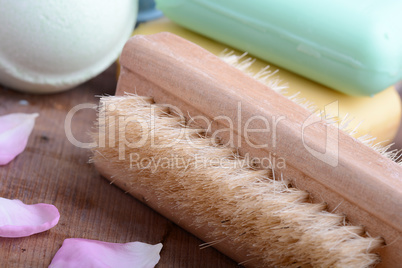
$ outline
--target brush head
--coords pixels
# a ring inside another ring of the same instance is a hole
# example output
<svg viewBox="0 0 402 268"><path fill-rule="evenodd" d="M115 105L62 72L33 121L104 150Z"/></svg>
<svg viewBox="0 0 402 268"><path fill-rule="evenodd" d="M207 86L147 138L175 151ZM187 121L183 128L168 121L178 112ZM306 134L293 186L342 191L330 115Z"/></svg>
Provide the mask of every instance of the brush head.
<svg viewBox="0 0 402 268"><path fill-rule="evenodd" d="M215 246L239 262L247 266L264 267L298 267L309 265L316 267L366 267L378 262L378 256L369 252L381 245L382 239L363 237L364 231L362 227L345 225L344 216L326 212L324 203L316 204L310 203L308 193L289 186L287 181L274 179L270 170L256 170L252 163L236 154L225 146L217 144L215 139L205 137L200 129L186 126L181 118L170 113L163 104L152 104L150 100L133 94L122 97L106 97L101 99L100 114L105 115L104 120L99 119L99 140L105 141L106 146L95 148L93 160L100 170L112 174L110 178L135 196L188 230L193 231L206 242L206 246ZM122 138L125 143L124 147L119 147Z"/></svg>
<svg viewBox="0 0 402 268"><path fill-rule="evenodd" d="M197 46L170 34L160 34L151 36L136 36L127 43L121 57L122 69L118 84L117 95L131 92L150 97L156 103L179 115L179 118L160 116L158 110L141 106L123 109L122 118L118 115L119 126L100 117L100 133L112 124L111 132L101 136L95 162L101 173L161 213L204 240L220 242L214 246L239 262L255 260L257 264L268 266L291 260L297 263L307 263L306 255L299 256L306 239L301 237L312 229L295 227L306 222L311 228L309 220L300 218L307 215L327 215L321 204L323 200L328 204L328 210L346 214L350 224L365 227L373 237L382 236L389 245L381 250L384 265L395 266L401 261L402 244L393 240L401 235L402 217L401 167L315 115L246 75ZM188 155L215 156L219 159L237 159L232 150L215 150L222 147L211 143L218 137L225 146L234 147L241 156L262 159L271 155L285 160L285 166L271 165L272 176L254 173L254 160L240 168L231 165L223 172L212 169L208 172L204 167L196 169L200 174L186 173L192 170L175 168L171 171L162 168L159 175L149 168L130 173L129 162L115 162L126 159L133 154L140 159L151 157L158 160L171 153L182 155L186 161L194 161ZM283 178L297 188L309 191L312 204L302 202L303 198L294 201L295 210L285 208L266 214L257 214L266 210L269 203L265 197L265 189L275 199L278 192L287 193L287 182L271 191L267 184L275 184ZM369 245L379 245L378 240L356 236L363 229L355 227L342 228L335 216L329 221L318 222L331 234L335 229L352 231L353 239L346 235L346 241L365 241L353 250L365 253L360 266L375 262L374 257L368 253ZM307 256L309 263L328 264L327 254L332 254L325 245L315 244L326 252L323 260L315 260L316 256L321 256L316 249L306 245L312 255ZM296 212L294 226L284 218L276 222L280 228L275 225L263 229L270 216L288 215L289 211ZM135 119L143 109L150 112L156 123L167 119L170 124L155 125L144 119ZM151 147L135 146L136 142L146 142L141 145L153 144L146 141L150 137L163 149L156 151ZM195 122L207 131L202 132L182 126L184 122ZM130 129L125 126L131 119L140 124L141 129ZM225 209L218 210L217 206L222 197L230 215L225 214ZM178 143L171 148L163 148L174 137L179 137ZM314 234L320 243L327 239L314 227ZM208 131L213 139L207 142L198 138ZM257 232L265 247L251 239ZM188 140L203 146L201 150L193 149ZM130 133L134 131L136 136L130 139L121 133ZM188 133L189 139L180 140L180 133ZM215 183L237 183L219 188ZM109 138L118 139L118 148L110 142ZM206 219L209 209L217 218ZM263 237L266 232L274 241ZM171 178L165 187L162 181ZM228 192L234 199L225 197ZM320 153L329 157L320 158ZM117 97L122 101L128 97ZM291 254L285 256L282 250ZM250 193L242 190L252 189ZM269 231L277 232L279 237ZM238 240L247 237L247 241ZM107 113L107 108L100 113ZM111 108L116 109L116 103Z"/></svg>

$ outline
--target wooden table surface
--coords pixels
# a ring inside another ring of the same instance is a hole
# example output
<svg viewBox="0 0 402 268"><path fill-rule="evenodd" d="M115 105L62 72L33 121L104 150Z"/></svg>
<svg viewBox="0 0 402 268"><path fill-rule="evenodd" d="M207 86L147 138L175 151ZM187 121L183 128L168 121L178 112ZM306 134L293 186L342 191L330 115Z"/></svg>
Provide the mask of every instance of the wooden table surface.
<svg viewBox="0 0 402 268"><path fill-rule="evenodd" d="M8 165L0 167L0 197L19 199L26 203L37 203L41 202L53 204L59 209L61 216L59 224L51 230L25 238L12 239L0 238L0 267L47 267L65 238L81 238L94 239L112 242L121 242L140 241L152 244L163 243L160 262L156 267L237 267L236 263L212 248L198 249L202 242L113 185L99 175L92 165L88 163L90 152L86 149L79 148L70 143L66 137L64 126L66 115L75 105L86 103L98 103L96 95L113 94L116 86L114 65L102 74L70 91L51 95L33 95L21 93L0 87L0 115L14 112L39 113L34 130L29 140L26 150ZM72 129L74 136L78 141L89 142L88 133L92 128L96 115L95 110L85 109L74 115ZM399 141L398 146L402 145L402 132ZM29 101L27 106L21 100Z"/></svg>
<svg viewBox="0 0 402 268"><path fill-rule="evenodd" d="M200 249L201 241L141 203L101 177L88 161L90 154L89 150L76 147L66 138L64 123L67 113L76 105L84 103L98 103L96 95L113 94L116 86L115 66L112 66L102 74L70 91L51 95L33 95L21 93L0 87L0 115L16 112L39 113L33 132L30 137L26 150L7 166L0 166L0 196L11 199L19 199L28 204L35 203L52 203L59 209L61 216L58 225L48 231L28 237L14 239L0 238L0 267L47 267L65 238L80 238L93 239L111 242L125 242L138 241L154 244L162 242L161 258L157 267L237 267L236 263L212 248ZM96 114L94 110L86 109L76 113L73 119L72 129L75 139L88 143L88 133L92 129ZM24 104L21 100L26 100L29 105Z"/></svg>

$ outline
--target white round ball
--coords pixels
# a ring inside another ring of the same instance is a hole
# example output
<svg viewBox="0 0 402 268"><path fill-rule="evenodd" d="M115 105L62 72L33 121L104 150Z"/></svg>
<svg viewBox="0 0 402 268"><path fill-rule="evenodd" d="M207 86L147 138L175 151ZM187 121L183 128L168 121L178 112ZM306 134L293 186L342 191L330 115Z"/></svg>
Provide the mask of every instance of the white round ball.
<svg viewBox="0 0 402 268"><path fill-rule="evenodd" d="M118 56L123 46L131 34L136 20L138 5L138 0L72 0L64 1L42 0L20 0L16 1L0 0L0 84L22 91L40 93L48 93L66 90L86 81L106 69Z"/></svg>

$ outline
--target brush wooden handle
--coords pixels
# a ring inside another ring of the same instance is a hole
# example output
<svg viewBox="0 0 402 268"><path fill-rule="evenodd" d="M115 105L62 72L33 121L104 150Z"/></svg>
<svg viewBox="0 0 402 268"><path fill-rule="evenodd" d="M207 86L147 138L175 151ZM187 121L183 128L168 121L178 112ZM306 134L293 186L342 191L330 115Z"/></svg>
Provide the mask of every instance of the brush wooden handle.
<svg viewBox="0 0 402 268"><path fill-rule="evenodd" d="M116 95L122 95L127 92L153 97L156 103L168 103L177 107L184 113L192 116L203 115L210 119L223 116L233 119L234 138L241 154L247 153L255 157L263 157L273 153L286 160L286 169L279 171L298 188L307 190L316 202L327 201L329 211L334 210L347 215L347 219L354 225L363 225L371 236L382 236L388 245L379 250L383 267L395 267L402 263L402 190L402 167L341 131L338 136L339 142L338 164L334 167L318 159L307 150L305 144L317 151L333 150L337 148L325 148L325 136L327 128L334 132L334 127L320 122L310 126L302 140L303 124L311 116L310 112L249 77L198 46L171 34L163 33L149 36L137 36L129 40L125 46L120 60L122 68L118 84ZM266 148L254 148L248 144L242 131L247 123L249 129L266 129L265 122L256 120L246 123L254 115L270 118L285 117L276 126L276 143L266 141L272 138L272 132L254 132L248 135L253 144L267 144ZM212 131L232 127L224 120L215 120L211 127ZM238 253L226 248L219 249L239 262ZM203 234L189 226L184 226L203 240ZM176 216L163 209L162 214L176 221ZM99 167L106 177L112 177L107 167ZM221 132L223 141L227 141L229 137L228 133ZM133 194L138 197L142 196L141 191ZM161 210L157 206L150 204L154 209ZM237 111L241 103L241 114Z"/></svg>

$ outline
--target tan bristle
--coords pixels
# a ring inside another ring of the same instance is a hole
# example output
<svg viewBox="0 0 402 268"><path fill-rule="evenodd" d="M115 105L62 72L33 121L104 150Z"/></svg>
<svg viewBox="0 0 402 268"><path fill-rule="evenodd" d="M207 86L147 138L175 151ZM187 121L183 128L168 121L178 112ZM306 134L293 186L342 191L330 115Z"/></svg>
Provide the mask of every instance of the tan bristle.
<svg viewBox="0 0 402 268"><path fill-rule="evenodd" d="M286 89L289 87L279 79L273 76L279 72L279 70L271 71L269 65L257 72L256 72L250 67L256 62L256 58L247 57L248 53L237 55L235 51L226 49L220 55L221 59L232 66L240 70L244 73L275 91L291 100L295 103L303 107L312 113L317 112L318 108L313 102L299 96L301 92L298 92L292 95L288 96ZM327 122L337 127L369 147L402 166L402 150L390 150L393 144L386 144L390 141L379 142L375 142L377 138L367 134L360 136L356 136L359 127L362 122L358 122L357 126L353 129L349 129L348 127L355 119L351 118L347 115L341 119L325 114L324 117Z"/></svg>
<svg viewBox="0 0 402 268"><path fill-rule="evenodd" d="M151 104L151 100L134 95L120 97L102 97L99 113L103 116L98 121L99 132L95 133L95 138L101 145L94 149L93 161L99 166L108 165L110 171L118 175L124 174L124 183L136 187L147 189L147 193L158 200L158 206L171 208L192 221L193 226L197 228L209 227L207 246L230 239L235 243L239 250L246 252L250 260L262 267L366 267L378 263L378 255L369 252L383 244L381 239L365 237L363 228L345 225L345 217L325 211L325 204L310 203L308 193L288 186L286 180L272 177L271 171L253 169L251 163L235 154L233 150L217 144L216 141L202 135L202 130L192 128L184 125L182 120L175 116L166 112L152 112L160 109L161 105ZM141 165L137 163L142 159L154 160L155 165ZM145 136L149 137L140 144L134 144ZM131 157L134 153L138 158L134 164ZM120 125L126 119L131 122ZM125 133L122 147L122 133Z"/></svg>

